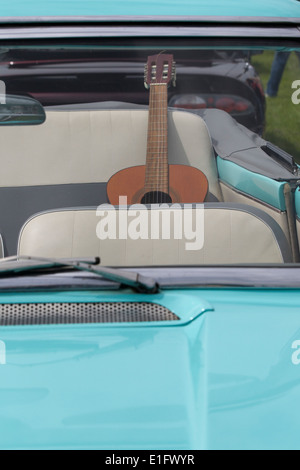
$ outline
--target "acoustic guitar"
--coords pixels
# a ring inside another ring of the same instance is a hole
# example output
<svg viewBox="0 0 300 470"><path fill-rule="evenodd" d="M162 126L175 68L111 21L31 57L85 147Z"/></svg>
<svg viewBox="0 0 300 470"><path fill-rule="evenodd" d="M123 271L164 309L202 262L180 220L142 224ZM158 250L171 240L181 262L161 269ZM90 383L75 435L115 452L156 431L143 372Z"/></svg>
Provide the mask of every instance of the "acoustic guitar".
<svg viewBox="0 0 300 470"><path fill-rule="evenodd" d="M107 194L109 202L114 205L119 205L119 196L126 196L128 204L187 203L200 203L204 201L208 191L208 182L206 176L199 170L193 167L184 165L169 165L168 158L168 87L171 82L175 85L176 76L175 65L172 54L159 54L155 56L150 56L145 67L145 85L150 91L147 149L146 165L124 169L112 176L107 185Z"/></svg>

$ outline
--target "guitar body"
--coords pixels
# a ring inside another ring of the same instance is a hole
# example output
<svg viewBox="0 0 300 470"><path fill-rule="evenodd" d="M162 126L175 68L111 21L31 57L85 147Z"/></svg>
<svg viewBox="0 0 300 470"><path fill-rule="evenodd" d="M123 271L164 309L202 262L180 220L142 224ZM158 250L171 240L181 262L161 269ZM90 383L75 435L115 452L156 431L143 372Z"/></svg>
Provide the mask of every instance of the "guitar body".
<svg viewBox="0 0 300 470"><path fill-rule="evenodd" d="M208 191L208 182L206 176L198 169L184 165L169 165L168 158L168 95L167 88L171 81L175 87L176 76L173 55L161 54L149 57L145 69L145 85L150 91L148 126L147 150L146 165L125 169L115 174L109 181L107 187L107 194L110 204L117 205L179 203L185 204L200 203L204 201ZM126 203L122 198L127 197Z"/></svg>
<svg viewBox="0 0 300 470"><path fill-rule="evenodd" d="M166 202L187 204L190 203L201 203L204 201L208 191L208 182L206 176L199 170L193 167L182 165L169 165L169 189L168 193L171 200ZM158 196L157 200L153 199L148 201L143 200L146 192L144 187L146 171L146 166L138 166L125 169L112 176L107 185L107 194L109 202L113 205L120 206L120 197L127 197L127 205L145 203L162 203L166 201Z"/></svg>

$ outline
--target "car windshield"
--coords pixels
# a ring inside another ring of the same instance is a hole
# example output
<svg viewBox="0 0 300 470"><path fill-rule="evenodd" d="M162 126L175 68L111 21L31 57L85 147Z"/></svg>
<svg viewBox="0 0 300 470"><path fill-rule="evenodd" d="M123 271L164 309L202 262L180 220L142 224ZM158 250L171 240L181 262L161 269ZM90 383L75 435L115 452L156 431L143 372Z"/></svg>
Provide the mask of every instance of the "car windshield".
<svg viewBox="0 0 300 470"><path fill-rule="evenodd" d="M30 44L13 42L0 47L0 227L2 256L30 256L57 259L99 257L103 266L124 267L287 264L299 262L300 217L300 148L299 141L300 109L300 48L252 46L207 47L192 39L182 42L178 39L159 44L133 41L85 41Z"/></svg>

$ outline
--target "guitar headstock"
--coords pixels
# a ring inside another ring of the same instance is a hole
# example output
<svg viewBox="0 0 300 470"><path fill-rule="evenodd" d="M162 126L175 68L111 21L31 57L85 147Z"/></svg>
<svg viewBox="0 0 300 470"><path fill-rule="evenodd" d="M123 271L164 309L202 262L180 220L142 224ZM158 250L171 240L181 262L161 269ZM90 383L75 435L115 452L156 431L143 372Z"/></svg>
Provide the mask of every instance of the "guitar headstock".
<svg viewBox="0 0 300 470"><path fill-rule="evenodd" d="M173 59L173 55L169 54L161 54L150 56L149 55L147 63L145 67L145 75L144 84L147 89L154 84L165 84L169 85L172 81L173 86L177 85L176 84L176 74L175 63Z"/></svg>

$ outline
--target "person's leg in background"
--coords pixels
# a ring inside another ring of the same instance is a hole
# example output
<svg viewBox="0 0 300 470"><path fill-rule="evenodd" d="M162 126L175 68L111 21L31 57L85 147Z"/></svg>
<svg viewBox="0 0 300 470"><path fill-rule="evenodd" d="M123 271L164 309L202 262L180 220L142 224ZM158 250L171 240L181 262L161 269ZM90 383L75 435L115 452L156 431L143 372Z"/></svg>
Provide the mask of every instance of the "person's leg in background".
<svg viewBox="0 0 300 470"><path fill-rule="evenodd" d="M271 70L270 77L267 87L267 93L266 91L267 96L271 97L275 97L277 96L280 84L284 71L286 65L288 60L291 53L289 52L276 52L272 66Z"/></svg>

